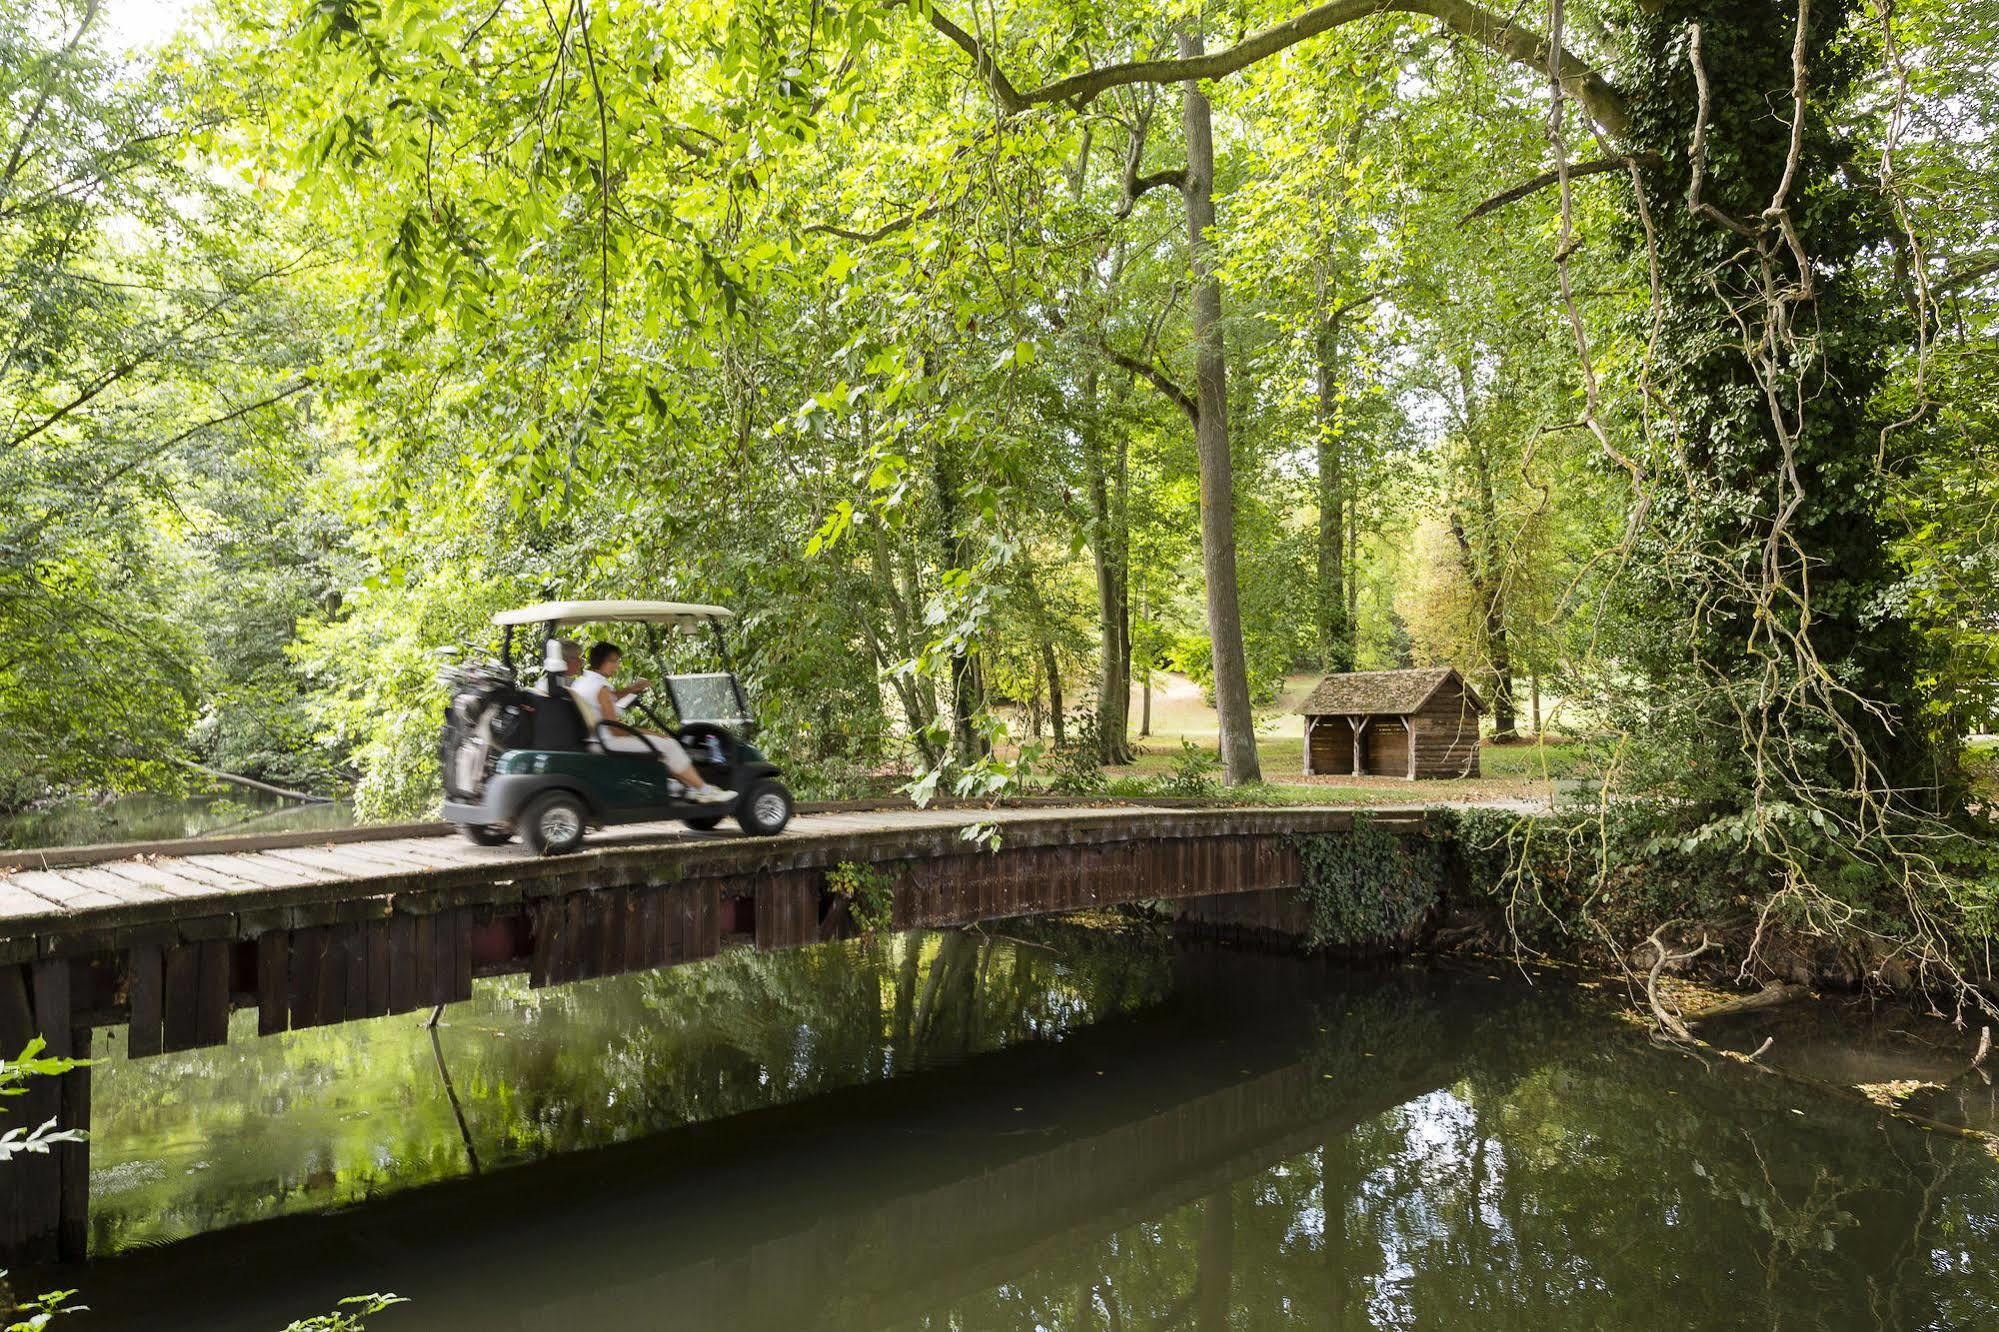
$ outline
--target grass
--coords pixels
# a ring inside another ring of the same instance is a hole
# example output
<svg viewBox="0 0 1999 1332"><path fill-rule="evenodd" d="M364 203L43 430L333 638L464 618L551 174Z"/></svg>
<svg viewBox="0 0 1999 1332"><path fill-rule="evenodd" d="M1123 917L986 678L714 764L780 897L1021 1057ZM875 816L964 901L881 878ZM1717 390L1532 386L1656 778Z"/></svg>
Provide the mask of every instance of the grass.
<svg viewBox="0 0 1999 1332"><path fill-rule="evenodd" d="M1965 771L1974 798L1988 806L1999 806L1999 737L1982 737L1968 743L1963 761Z"/></svg>
<svg viewBox="0 0 1999 1332"><path fill-rule="evenodd" d="M1249 802L1287 803L1398 804L1449 801L1543 800L1550 796L1552 781L1585 776L1596 770L1597 757L1587 743L1573 740L1482 746L1480 777L1411 781L1390 777L1306 778L1302 771L1303 736L1259 735L1258 750L1264 783L1229 790L1228 799ZM1181 760L1182 737L1166 741L1156 736L1140 743L1144 750L1133 764L1104 769L1115 794L1135 796L1158 792L1147 789L1173 773ZM1211 740L1193 741L1201 751L1218 759L1217 745Z"/></svg>
<svg viewBox="0 0 1999 1332"><path fill-rule="evenodd" d="M1257 712L1257 741L1263 784L1229 789L1226 799L1251 803L1401 804L1450 801L1546 800L1553 782L1586 777L1600 770L1603 755L1586 742L1563 737L1481 746L1480 777L1413 782L1392 777L1307 778L1303 772L1302 720L1295 710L1319 677L1302 675L1288 678L1275 705ZM1172 775L1181 762L1184 742L1218 759L1218 719L1193 681L1171 675L1154 678L1151 735L1135 742L1140 751L1134 763L1104 769L1114 795L1133 797L1161 794L1157 784ZM1142 714L1135 694L1130 717L1135 729Z"/></svg>

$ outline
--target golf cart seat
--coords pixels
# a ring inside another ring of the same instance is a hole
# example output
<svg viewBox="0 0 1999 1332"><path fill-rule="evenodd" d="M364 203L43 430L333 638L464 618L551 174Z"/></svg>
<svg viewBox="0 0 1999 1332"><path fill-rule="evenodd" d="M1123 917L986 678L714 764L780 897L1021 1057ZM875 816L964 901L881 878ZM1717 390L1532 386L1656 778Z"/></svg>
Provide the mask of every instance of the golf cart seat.
<svg viewBox="0 0 1999 1332"><path fill-rule="evenodd" d="M559 677L551 674L545 678L546 701L535 708L532 749L554 751L580 751L589 748L589 736L582 710Z"/></svg>

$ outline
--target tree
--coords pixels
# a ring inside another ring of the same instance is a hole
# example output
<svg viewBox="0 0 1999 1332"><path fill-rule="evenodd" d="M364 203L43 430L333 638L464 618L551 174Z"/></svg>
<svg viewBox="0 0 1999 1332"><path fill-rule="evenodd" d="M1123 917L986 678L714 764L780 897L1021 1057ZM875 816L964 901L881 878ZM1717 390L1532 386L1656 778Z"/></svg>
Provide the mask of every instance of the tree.
<svg viewBox="0 0 1999 1332"><path fill-rule="evenodd" d="M257 509L237 486L284 475L312 445L296 423L310 389L311 333L300 324L301 295L280 285L303 278L314 262L311 245L265 216L254 193L184 163L190 90L170 69L124 69L101 53L94 32L99 8L0 3L0 301L8 314L0 345L0 628L11 648L0 656L0 807L69 787L176 786L173 763L190 752L189 731L205 698L240 679L198 631L219 608L183 609L184 589L224 565L237 538L221 515ZM247 656L280 653L289 621L276 634L233 645ZM276 595L286 605L319 591L310 575ZM278 743L288 761L311 745L296 733ZM282 697L296 697L296 682L280 677L265 682ZM257 514L241 540L254 545L267 529Z"/></svg>

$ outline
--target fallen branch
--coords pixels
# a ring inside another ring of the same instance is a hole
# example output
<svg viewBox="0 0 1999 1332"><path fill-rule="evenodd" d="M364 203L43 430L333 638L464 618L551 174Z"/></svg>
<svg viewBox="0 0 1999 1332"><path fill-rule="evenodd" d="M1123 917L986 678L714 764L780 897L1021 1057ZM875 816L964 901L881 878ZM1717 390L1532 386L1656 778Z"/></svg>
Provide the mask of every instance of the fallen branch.
<svg viewBox="0 0 1999 1332"><path fill-rule="evenodd" d="M333 803L334 797L292 790L244 776L223 771L184 759L175 759L176 762L187 768L223 782L282 798L308 804Z"/></svg>
<svg viewBox="0 0 1999 1332"><path fill-rule="evenodd" d="M1647 942L1656 953L1646 981L1646 999L1659 1029L1678 1042L1689 1045L1705 1045L1692 1032L1682 1017L1673 1009L1659 992L1658 983L1667 965L1684 963L1704 953L1712 944L1704 933L1700 945L1687 952L1677 954L1670 951L1660 937L1666 927L1662 925L1653 931Z"/></svg>
<svg viewBox="0 0 1999 1332"><path fill-rule="evenodd" d="M1780 983L1768 986L1755 994L1728 1000L1701 1014L1695 1021L1702 1023L1720 1017L1775 1007L1810 995L1809 987L1799 984Z"/></svg>

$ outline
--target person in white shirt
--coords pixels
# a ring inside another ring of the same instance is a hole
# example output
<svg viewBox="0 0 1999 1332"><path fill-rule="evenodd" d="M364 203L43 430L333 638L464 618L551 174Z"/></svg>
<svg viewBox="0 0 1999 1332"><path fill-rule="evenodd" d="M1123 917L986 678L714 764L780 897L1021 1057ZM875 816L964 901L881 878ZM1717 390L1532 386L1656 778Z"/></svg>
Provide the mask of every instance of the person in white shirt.
<svg viewBox="0 0 1999 1332"><path fill-rule="evenodd" d="M637 730L621 723L628 705L652 686L650 680L638 679L620 688L612 684L621 663L620 649L610 642L597 642L588 653L588 668L569 683L570 694L582 711L591 734L608 752L661 755L673 776L688 788L688 797L700 803L725 803L734 799L734 792L707 784L692 765L683 747L672 737L662 733Z"/></svg>

